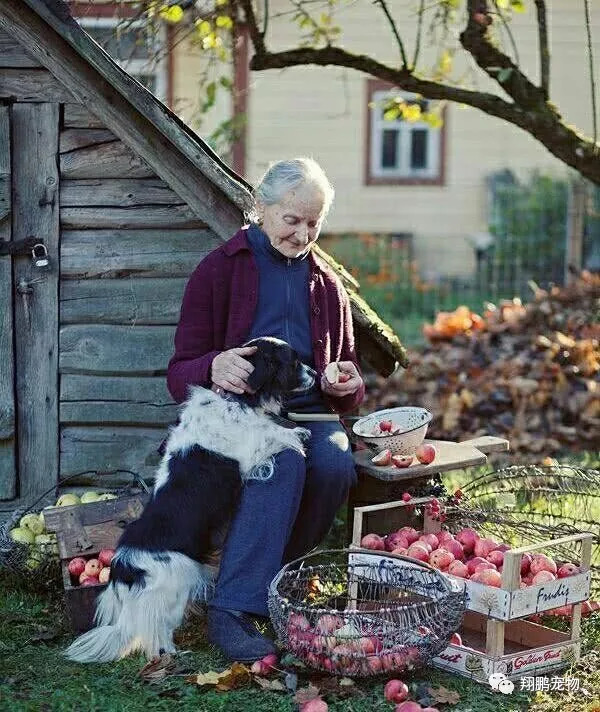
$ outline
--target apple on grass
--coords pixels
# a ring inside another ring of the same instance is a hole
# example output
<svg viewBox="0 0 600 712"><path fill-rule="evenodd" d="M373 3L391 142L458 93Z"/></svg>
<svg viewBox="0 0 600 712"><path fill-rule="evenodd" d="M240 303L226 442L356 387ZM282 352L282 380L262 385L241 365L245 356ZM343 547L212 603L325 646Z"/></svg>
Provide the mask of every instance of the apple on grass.
<svg viewBox="0 0 600 712"><path fill-rule="evenodd" d="M392 679L387 682L384 688L384 696L387 701L398 704L405 701L408 697L409 693L409 689L403 681L396 679Z"/></svg>

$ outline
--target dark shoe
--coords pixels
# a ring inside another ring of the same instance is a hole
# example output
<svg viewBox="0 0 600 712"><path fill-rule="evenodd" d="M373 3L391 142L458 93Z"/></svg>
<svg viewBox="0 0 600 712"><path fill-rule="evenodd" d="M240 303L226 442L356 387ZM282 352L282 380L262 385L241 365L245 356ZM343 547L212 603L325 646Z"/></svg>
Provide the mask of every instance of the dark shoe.
<svg viewBox="0 0 600 712"><path fill-rule="evenodd" d="M239 611L209 607L208 614L208 637L210 642L219 647L230 660L242 662L252 662L260 659L267 655L276 652L275 643L258 631L249 614Z"/></svg>

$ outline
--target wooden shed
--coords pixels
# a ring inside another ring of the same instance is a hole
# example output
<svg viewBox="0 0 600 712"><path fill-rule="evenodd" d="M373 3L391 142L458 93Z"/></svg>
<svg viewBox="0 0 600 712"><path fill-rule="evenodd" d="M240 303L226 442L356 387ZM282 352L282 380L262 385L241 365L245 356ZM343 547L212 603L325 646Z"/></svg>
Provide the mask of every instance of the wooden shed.
<svg viewBox="0 0 600 712"><path fill-rule="evenodd" d="M125 72L73 21L63 0L0 0L0 500L6 500L4 510L20 506L73 474L68 484L109 487L129 480L131 471L152 479L158 459L157 448L177 409L166 389L165 374L185 281L198 262L244 223L243 213L251 206L250 187L163 104ZM384 374L406 358L398 340L358 296L356 282L337 264L351 296L361 358ZM43 260L47 249L49 266L36 265L31 248L40 242L35 255Z"/></svg>

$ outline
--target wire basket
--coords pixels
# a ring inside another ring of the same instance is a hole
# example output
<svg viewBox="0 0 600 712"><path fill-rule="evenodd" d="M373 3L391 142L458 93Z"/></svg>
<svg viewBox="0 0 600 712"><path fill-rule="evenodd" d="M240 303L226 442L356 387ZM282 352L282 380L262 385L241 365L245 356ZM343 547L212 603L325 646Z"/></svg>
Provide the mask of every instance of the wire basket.
<svg viewBox="0 0 600 712"><path fill-rule="evenodd" d="M404 455L413 455L424 439L430 422L434 416L422 407L406 407L398 407L377 411L354 422L352 429L355 436L360 440L373 452L379 453L386 449L390 449L393 454ZM379 432L379 424L383 421L391 421L391 431Z"/></svg>
<svg viewBox="0 0 600 712"><path fill-rule="evenodd" d="M0 571L3 570L11 576L26 581L35 573L35 579L38 584L51 586L55 581L60 579L60 565L58 553L58 548L54 535L49 542L42 544L28 544L15 541L10 537L10 532L13 528L18 527L21 520L26 514L37 513L37 507L51 493L56 493L60 485L74 477L80 477L84 474L95 474L94 470L86 473L78 473L62 479L59 484L48 489L30 504L14 509L7 520L0 527ZM125 471L133 477L133 483L111 491L119 498L143 491L148 493L149 489L144 481L138 474L131 471Z"/></svg>
<svg viewBox="0 0 600 712"><path fill-rule="evenodd" d="M310 667L334 674L364 677L385 673L406 671L427 664L445 649L453 633L460 627L466 605L466 595L463 587L449 580L429 565L401 556L363 549L338 549L313 552L284 566L270 584L268 599L270 617L280 643Z"/></svg>

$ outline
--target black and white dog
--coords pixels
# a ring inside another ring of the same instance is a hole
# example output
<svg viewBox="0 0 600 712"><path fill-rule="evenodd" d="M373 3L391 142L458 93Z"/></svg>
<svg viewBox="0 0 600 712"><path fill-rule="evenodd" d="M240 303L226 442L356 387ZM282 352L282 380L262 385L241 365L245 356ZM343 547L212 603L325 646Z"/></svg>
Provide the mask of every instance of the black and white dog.
<svg viewBox="0 0 600 712"><path fill-rule="evenodd" d="M258 338L244 345L257 347L257 352L246 357L255 367L247 382L254 394L220 396L206 388L194 387L180 414L180 421L170 432L151 498L139 519L131 523L123 533L112 561L110 586L98 597L95 619L96 627L76 639L64 653L69 659L80 662L108 662L140 650L150 658L163 652L174 652L173 632L181 624L188 602L205 599L214 584L216 568L200 562L211 548L211 534L221 528L231 515L241 484L248 479L267 479L272 475L275 455L288 447L304 454L303 443L310 433L302 428L284 426L276 421L284 394L304 391L314 384L314 371L300 362L295 351L286 343L274 338Z"/></svg>

